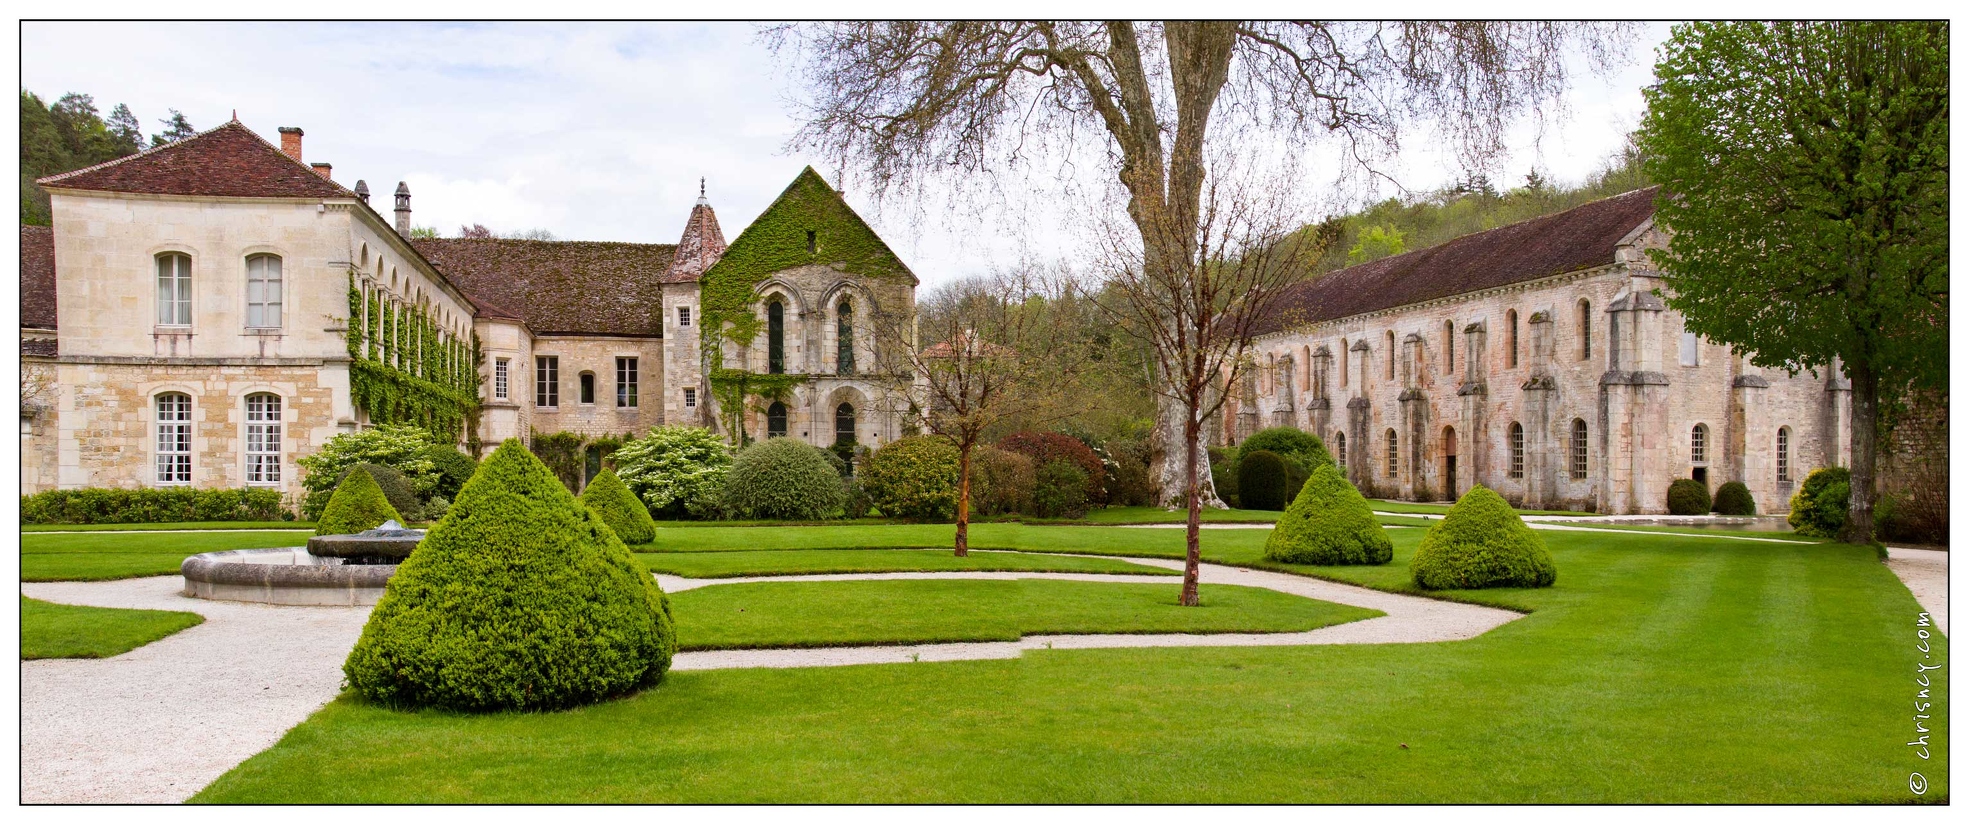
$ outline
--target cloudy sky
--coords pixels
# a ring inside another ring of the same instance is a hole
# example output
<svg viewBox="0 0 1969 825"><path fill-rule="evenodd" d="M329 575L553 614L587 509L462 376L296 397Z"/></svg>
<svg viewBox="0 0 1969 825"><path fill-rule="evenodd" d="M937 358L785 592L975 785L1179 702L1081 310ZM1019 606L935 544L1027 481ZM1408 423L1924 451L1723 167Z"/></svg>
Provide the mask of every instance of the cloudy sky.
<svg viewBox="0 0 1969 825"><path fill-rule="evenodd" d="M477 222L502 232L542 227L568 239L674 243L703 176L728 238L733 237L809 162L835 180L835 171L785 145L796 126L785 100L795 91L785 70L745 24L119 23L22 23L22 86L49 101L70 90L91 94L105 115L115 103L129 104L150 134L173 107L203 130L233 116L275 143L279 125L305 128L307 160L332 162L336 178L348 185L363 178L380 194L407 180L413 194L416 222L452 235L460 224ZM1492 180L1515 183L1534 165L1559 180L1577 180L1594 170L1638 122L1654 49L1667 27L1653 24L1633 45L1628 66L1610 78L1580 77L1562 120L1547 125L1536 144L1530 127L1517 132L1517 150ZM1006 265L1023 249L1063 255L1072 242L1054 229L1021 229L987 219L913 221L901 210L876 211L850 179L847 194L928 285ZM1403 186L1425 191L1458 176L1444 158L1418 148L1391 170ZM1378 193L1349 192L1356 201Z"/></svg>

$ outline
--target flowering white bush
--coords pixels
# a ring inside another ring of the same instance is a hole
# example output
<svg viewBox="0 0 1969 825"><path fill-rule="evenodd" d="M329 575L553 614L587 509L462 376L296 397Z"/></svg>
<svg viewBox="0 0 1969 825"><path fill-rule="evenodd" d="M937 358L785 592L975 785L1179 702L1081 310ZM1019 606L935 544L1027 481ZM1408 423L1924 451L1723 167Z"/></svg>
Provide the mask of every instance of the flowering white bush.
<svg viewBox="0 0 1969 825"><path fill-rule="evenodd" d="M346 468L356 464L367 463L392 467L404 475L412 490L420 500L430 498L441 479L435 463L426 452L435 443L426 431L413 425L397 424L333 436L318 452L297 461L304 472L303 487L307 492L302 503L303 519L314 520L319 516Z"/></svg>
<svg viewBox="0 0 1969 825"><path fill-rule="evenodd" d="M694 518L706 519L723 517L724 508L721 502L724 482L733 461L732 452L722 439L706 428L680 425L653 428L647 436L629 441L611 455L618 478L658 516L673 518L685 515Z"/></svg>

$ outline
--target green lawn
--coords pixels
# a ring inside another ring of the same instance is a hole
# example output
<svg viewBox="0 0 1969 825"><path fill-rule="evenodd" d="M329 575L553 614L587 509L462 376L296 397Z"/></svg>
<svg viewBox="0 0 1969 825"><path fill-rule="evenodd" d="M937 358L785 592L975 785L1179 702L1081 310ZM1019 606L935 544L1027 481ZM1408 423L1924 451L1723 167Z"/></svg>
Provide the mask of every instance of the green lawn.
<svg viewBox="0 0 1969 825"><path fill-rule="evenodd" d="M203 617L189 612L122 609L55 604L21 596L21 659L78 658L103 658L117 655L202 623Z"/></svg>
<svg viewBox="0 0 1969 825"><path fill-rule="evenodd" d="M219 550L303 546L311 532L251 531L230 531L206 533L111 532L53 535L30 533L21 536L21 581L104 580L177 573L184 558L200 553Z"/></svg>
<svg viewBox="0 0 1969 825"><path fill-rule="evenodd" d="M955 557L949 549L904 549L896 550L777 550L706 553L643 553L638 555L651 571L693 578L722 578L748 576L843 573L962 571L1027 571L1180 575L1175 571L1110 559L993 551L976 551L963 558Z"/></svg>
<svg viewBox="0 0 1969 825"><path fill-rule="evenodd" d="M1471 641L1411 645L1034 651L1017 660L672 673L663 685L624 699L559 713L468 715L388 710L345 695L201 792L199 802L1551 802L1766 803L1946 801L1947 705L1931 708L1932 760L1920 761L1908 749L1918 652L1913 598L1867 548L1724 541L1668 535L1544 532L1560 569L1554 588L1460 595L1536 611ZM1392 530L1397 560L1384 568L1313 568L1309 572L1399 590L1421 530ZM1204 540L1218 557L1248 555L1247 544L1212 530ZM1928 664L1947 665L1947 640L1935 637ZM1918 799L1906 789L1915 769L1932 783ZM1944 691L1947 669L1928 674Z"/></svg>
<svg viewBox="0 0 1969 825"><path fill-rule="evenodd" d="M1178 583L1157 584L1087 582L1034 579L1006 581L905 580L830 582L768 582L707 586L671 596L681 650L800 647L1017 640L1023 635L1083 633L1200 633L1301 631L1382 615L1377 611L1323 602L1265 589L1228 585L1204 585L1198 590L1204 606L1191 610L1177 606Z"/></svg>
<svg viewBox="0 0 1969 825"><path fill-rule="evenodd" d="M1447 513L1453 502L1417 502L1400 500L1368 499L1371 509L1381 512L1428 514L1442 515ZM1515 511L1523 515L1547 515L1592 516L1597 514L1576 511L1519 509Z"/></svg>
<svg viewBox="0 0 1969 825"><path fill-rule="evenodd" d="M312 522L248 521L214 522L141 523L133 524L44 524L22 525L20 529L23 533L42 532L125 532L206 530L303 530L312 531L316 526Z"/></svg>
<svg viewBox="0 0 1969 825"><path fill-rule="evenodd" d="M658 529L654 542L635 548L640 552L722 552L740 550L895 549L951 547L955 526L947 524L753 527L706 526ZM1042 526L1013 523L972 524L970 532L971 547L979 549L1156 556L1182 552L1184 531L1179 529L1048 525ZM1208 537L1222 535L1257 536L1260 544L1271 528L1262 526L1251 529L1214 529L1203 532Z"/></svg>

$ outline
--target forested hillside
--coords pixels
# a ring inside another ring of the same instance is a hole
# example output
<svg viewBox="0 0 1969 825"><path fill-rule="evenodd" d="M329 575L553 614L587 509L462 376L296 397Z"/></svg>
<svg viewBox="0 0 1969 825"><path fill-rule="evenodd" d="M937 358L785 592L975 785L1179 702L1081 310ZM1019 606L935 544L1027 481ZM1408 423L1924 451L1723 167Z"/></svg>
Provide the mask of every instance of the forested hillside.
<svg viewBox="0 0 1969 825"><path fill-rule="evenodd" d="M39 178L110 161L139 151L143 142L140 123L125 104L115 105L106 120L98 111L91 95L70 92L51 105L24 88L20 93L21 223L46 226L50 221L48 195L33 182ZM172 108L171 117L162 121L167 129L151 138L152 147L190 136L195 130L181 113Z"/></svg>

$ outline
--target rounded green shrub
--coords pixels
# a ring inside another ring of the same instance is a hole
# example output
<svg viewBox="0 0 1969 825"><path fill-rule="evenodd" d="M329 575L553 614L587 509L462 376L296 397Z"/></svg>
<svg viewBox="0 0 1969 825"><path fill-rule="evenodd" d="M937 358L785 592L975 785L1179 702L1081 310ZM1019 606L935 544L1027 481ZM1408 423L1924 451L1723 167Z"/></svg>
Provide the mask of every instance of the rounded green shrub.
<svg viewBox="0 0 1969 825"><path fill-rule="evenodd" d="M860 475L862 486L875 508L887 517L929 521L947 520L953 517L958 488L958 450L942 438L930 436L915 436L894 441L874 451Z"/></svg>
<svg viewBox="0 0 1969 825"><path fill-rule="evenodd" d="M1110 440L1108 447L1115 466L1107 479L1107 501L1110 506L1142 506L1154 504L1156 495L1149 468L1150 446L1144 439Z"/></svg>
<svg viewBox="0 0 1969 825"><path fill-rule="evenodd" d="M667 599L646 570L596 512L578 502L555 475L516 438L499 446L461 491L448 516L432 530L391 579L343 668L349 685L370 701L401 707L434 707L470 711L559 709L616 696L662 679L675 653L675 635Z"/></svg>
<svg viewBox="0 0 1969 825"><path fill-rule="evenodd" d="M1822 537L1836 537L1844 527L1850 502L1850 470L1844 467L1827 467L1812 471L1791 499L1788 522L1799 534Z"/></svg>
<svg viewBox="0 0 1969 825"><path fill-rule="evenodd" d="M1087 513L1089 503L1086 496L1086 473L1076 464L1066 460L1052 460L1037 469L1033 500L1034 515L1044 518L1081 518Z"/></svg>
<svg viewBox="0 0 1969 825"><path fill-rule="evenodd" d="M302 498L301 510L304 519L317 519L348 468L356 464L366 463L391 467L402 473L419 501L431 494L438 483L435 467L427 453L433 442L425 430L409 424L388 424L355 432L339 434L328 440L321 449L297 461L303 472L302 484L306 492Z"/></svg>
<svg viewBox="0 0 1969 825"><path fill-rule="evenodd" d="M1238 447L1240 454L1245 455L1261 450L1272 452L1286 459L1295 459L1302 463L1309 474L1315 467L1335 465L1335 461L1319 437L1293 427L1281 426L1260 430L1244 440Z"/></svg>
<svg viewBox="0 0 1969 825"><path fill-rule="evenodd" d="M352 534L375 528L387 521L403 522L403 518L388 500L372 475L365 466L356 466L345 473L343 481L333 492L317 524L316 535L333 535Z"/></svg>
<svg viewBox="0 0 1969 825"><path fill-rule="evenodd" d="M1720 486L1714 496L1713 511L1719 514L1729 516L1756 516L1756 505L1753 497L1745 484L1737 481L1730 481Z"/></svg>
<svg viewBox="0 0 1969 825"><path fill-rule="evenodd" d="M1275 511L1284 509L1287 478L1286 465L1279 455L1266 450L1257 450L1240 453L1238 470L1240 506L1246 509Z"/></svg>
<svg viewBox="0 0 1969 825"><path fill-rule="evenodd" d="M1443 520L1432 527L1422 539L1410 564L1415 584L1428 590L1550 586L1556 580L1556 568L1542 538L1529 528L1502 497L1482 485L1475 485L1450 509Z"/></svg>
<svg viewBox="0 0 1969 825"><path fill-rule="evenodd" d="M641 545L654 541L656 525L647 508L621 481L612 469L605 469L590 482L579 497L582 502L595 511L626 545Z"/></svg>
<svg viewBox="0 0 1969 825"><path fill-rule="evenodd" d="M976 514L992 516L1031 512L1034 489L1037 483L1036 468L1028 456L983 445L974 448L972 462L972 503Z"/></svg>
<svg viewBox="0 0 1969 825"><path fill-rule="evenodd" d="M739 452L726 478L724 489L724 504L736 517L758 519L816 520L829 517L843 506L843 489L840 473L826 452L805 442L781 437L752 443Z"/></svg>
<svg viewBox="0 0 1969 825"><path fill-rule="evenodd" d="M1711 512L1712 499L1706 484L1694 479L1675 479L1668 488L1666 496L1666 504L1670 515L1705 515Z"/></svg>
<svg viewBox="0 0 1969 825"><path fill-rule="evenodd" d="M370 475L394 509L407 517L419 514L423 507L422 499L413 489L403 473L387 465L361 463L342 471L344 479L356 469L361 469ZM338 490L342 480L338 478Z"/></svg>
<svg viewBox="0 0 1969 825"><path fill-rule="evenodd" d="M1388 563L1393 557L1392 542L1374 515L1365 497L1344 478L1335 465L1327 464L1315 469L1266 540L1265 558L1283 563L1322 565L1375 565Z"/></svg>
<svg viewBox="0 0 1969 825"><path fill-rule="evenodd" d="M447 500L454 500L463 485L477 469L478 460L450 445L433 445L425 450L424 456L431 461L437 481L430 495L441 496Z"/></svg>

